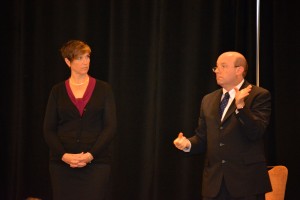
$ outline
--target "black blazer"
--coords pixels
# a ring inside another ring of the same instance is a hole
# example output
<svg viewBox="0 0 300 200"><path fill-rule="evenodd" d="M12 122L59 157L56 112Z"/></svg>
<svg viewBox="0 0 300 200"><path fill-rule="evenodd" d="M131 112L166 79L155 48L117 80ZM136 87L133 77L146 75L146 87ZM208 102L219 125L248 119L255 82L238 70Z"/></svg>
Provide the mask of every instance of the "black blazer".
<svg viewBox="0 0 300 200"><path fill-rule="evenodd" d="M252 89L249 95L245 100L245 104L244 108L240 110L238 114L236 112L235 99L231 104L222 122L221 121L218 111L222 93L222 89L217 90L209 94L204 97L201 104L200 115L195 135L189 139L192 145L191 149L191 153L206 152L206 157L203 175L202 191L202 195L206 197L215 197L218 193L223 179L230 194L234 197L242 197L251 195L260 194L271 191L271 186L267 170L265 157L263 136L268 125L271 112L271 96L268 90L253 85ZM250 85L246 80L240 89L242 89Z"/></svg>
<svg viewBox="0 0 300 200"><path fill-rule="evenodd" d="M44 122L44 136L50 150L50 161L55 162L61 162L62 155L65 153L73 153L90 152L94 158L93 163L107 163L111 162L111 149L110 147L114 137L116 128L116 111L114 97L111 87L108 83L100 80L96 80L96 84L92 95L84 110L83 116L81 116L78 110L69 97L65 86L65 82L61 82L53 87L50 93L47 105Z"/></svg>

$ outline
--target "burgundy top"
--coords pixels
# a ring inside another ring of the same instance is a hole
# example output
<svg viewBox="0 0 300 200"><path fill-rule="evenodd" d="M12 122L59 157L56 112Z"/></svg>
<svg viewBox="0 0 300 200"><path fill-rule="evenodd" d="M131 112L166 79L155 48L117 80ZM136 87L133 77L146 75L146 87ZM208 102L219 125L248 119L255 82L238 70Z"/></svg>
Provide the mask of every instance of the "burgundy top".
<svg viewBox="0 0 300 200"><path fill-rule="evenodd" d="M75 98L75 97L70 87L69 80L68 78L65 82L65 84L67 91L68 95L71 100L77 108L80 113L81 117L83 115L85 106L86 106L92 95L93 91L95 87L96 81L94 77L89 76L89 82L86 90L82 98Z"/></svg>

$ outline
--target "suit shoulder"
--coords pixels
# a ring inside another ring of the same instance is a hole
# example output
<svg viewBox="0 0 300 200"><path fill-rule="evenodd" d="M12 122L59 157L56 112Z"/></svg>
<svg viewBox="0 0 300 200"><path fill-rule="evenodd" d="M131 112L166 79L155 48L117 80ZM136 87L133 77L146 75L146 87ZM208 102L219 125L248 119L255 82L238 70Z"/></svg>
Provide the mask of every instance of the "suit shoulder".
<svg viewBox="0 0 300 200"><path fill-rule="evenodd" d="M204 98L209 98L217 96L215 95L220 95L222 93L222 89L218 89L214 91L205 95Z"/></svg>
<svg viewBox="0 0 300 200"><path fill-rule="evenodd" d="M252 85L252 90L256 92L256 93L269 94L270 94L270 91L262 87L254 85Z"/></svg>

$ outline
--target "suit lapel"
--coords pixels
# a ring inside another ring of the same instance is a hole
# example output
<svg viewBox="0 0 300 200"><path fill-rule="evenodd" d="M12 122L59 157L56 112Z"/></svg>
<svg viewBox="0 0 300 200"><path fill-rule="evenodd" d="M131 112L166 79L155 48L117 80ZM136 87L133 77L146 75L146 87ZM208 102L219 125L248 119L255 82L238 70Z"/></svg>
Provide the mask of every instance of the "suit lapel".
<svg viewBox="0 0 300 200"><path fill-rule="evenodd" d="M225 115L223 120L222 123L226 121L227 120L229 116L233 114L233 111L234 113L236 109L235 100L234 98L233 100ZM248 86L250 84L245 80L243 84L239 90L240 90Z"/></svg>
<svg viewBox="0 0 300 200"><path fill-rule="evenodd" d="M227 118L236 110L235 99L234 99L231 104L226 113L222 122L223 124L224 120L225 122Z"/></svg>
<svg viewBox="0 0 300 200"><path fill-rule="evenodd" d="M221 88L220 91L219 90L218 95L216 95L213 101L214 101L213 104L213 115L216 116L216 120L219 124L220 122L220 120L221 118L219 114L220 100L222 96L223 93Z"/></svg>

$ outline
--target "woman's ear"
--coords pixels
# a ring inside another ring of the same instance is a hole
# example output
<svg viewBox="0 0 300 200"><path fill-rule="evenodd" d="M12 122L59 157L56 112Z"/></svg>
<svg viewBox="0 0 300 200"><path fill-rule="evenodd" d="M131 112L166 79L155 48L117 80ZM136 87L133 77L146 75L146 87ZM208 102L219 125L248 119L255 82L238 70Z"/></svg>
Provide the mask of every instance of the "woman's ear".
<svg viewBox="0 0 300 200"><path fill-rule="evenodd" d="M71 65L71 63L69 59L67 58L65 58L65 61L69 68Z"/></svg>

